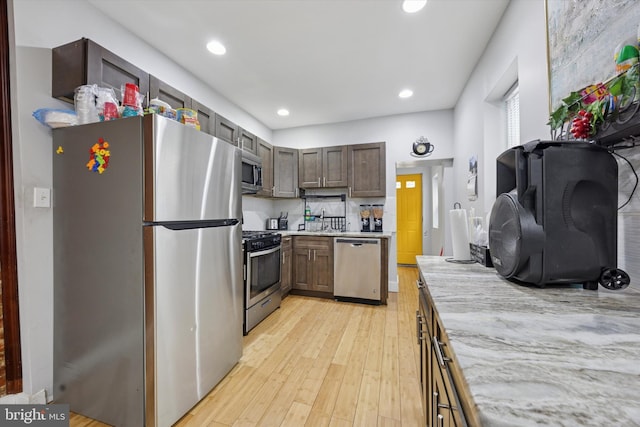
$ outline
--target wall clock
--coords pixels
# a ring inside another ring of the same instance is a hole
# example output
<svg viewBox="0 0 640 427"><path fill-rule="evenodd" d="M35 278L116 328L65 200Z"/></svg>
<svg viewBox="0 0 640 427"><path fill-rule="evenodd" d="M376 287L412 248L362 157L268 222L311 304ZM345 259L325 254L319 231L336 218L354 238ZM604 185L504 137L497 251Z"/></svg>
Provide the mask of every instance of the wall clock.
<svg viewBox="0 0 640 427"><path fill-rule="evenodd" d="M425 138L421 136L413 143L411 155L415 157L425 157L431 154L435 147Z"/></svg>

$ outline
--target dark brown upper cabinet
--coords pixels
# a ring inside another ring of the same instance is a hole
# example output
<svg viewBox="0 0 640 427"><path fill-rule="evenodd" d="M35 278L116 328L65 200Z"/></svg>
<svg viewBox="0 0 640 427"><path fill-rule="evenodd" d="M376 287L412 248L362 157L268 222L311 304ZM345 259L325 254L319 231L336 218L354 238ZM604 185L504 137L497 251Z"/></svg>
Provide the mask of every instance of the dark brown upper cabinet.
<svg viewBox="0 0 640 427"><path fill-rule="evenodd" d="M322 151L322 165L323 187L327 188L334 187L347 187L348 183L347 167L348 161L348 146L335 146L333 147L324 147Z"/></svg>
<svg viewBox="0 0 640 427"><path fill-rule="evenodd" d="M385 144L383 141L378 143L360 144L348 146L348 169L349 173L348 184L350 197L382 197L386 196L386 167Z"/></svg>
<svg viewBox="0 0 640 427"><path fill-rule="evenodd" d="M215 136L237 147L239 146L239 128L236 124L222 116L218 114L215 114Z"/></svg>
<svg viewBox="0 0 640 427"><path fill-rule="evenodd" d="M300 188L324 188L347 187L348 183L347 164L348 146L335 146L331 147L304 149L299 150L299 184Z"/></svg>
<svg viewBox="0 0 640 427"><path fill-rule="evenodd" d="M240 140L240 147L244 150L252 153L256 155L258 154L258 140L256 136L251 133L240 127L239 126L238 132Z"/></svg>
<svg viewBox="0 0 640 427"><path fill-rule="evenodd" d="M191 108L197 112L197 117L200 124L200 129L201 131L211 135L215 135L215 114L213 110L206 106L193 99L191 101Z"/></svg>
<svg viewBox="0 0 640 427"><path fill-rule="evenodd" d="M262 161L262 189L256 194L259 196L263 196L270 197L274 195L274 147L270 144L258 138L258 155Z"/></svg>
<svg viewBox="0 0 640 427"><path fill-rule="evenodd" d="M149 91L149 74L104 48L89 39L83 38L78 40L52 49L52 96L61 100L73 103L75 89L80 86L90 84L96 84L101 87L108 87L113 88L120 100L122 87L127 83L134 83L139 87L140 93L146 97Z"/></svg>
<svg viewBox="0 0 640 427"><path fill-rule="evenodd" d="M322 148L313 148L309 149L298 149L298 161L299 163L298 170L299 188L320 188L322 181Z"/></svg>
<svg viewBox="0 0 640 427"><path fill-rule="evenodd" d="M150 74L149 79L149 100L156 98L170 105L173 109L186 108L191 108L192 102L190 97Z"/></svg>
<svg viewBox="0 0 640 427"><path fill-rule="evenodd" d="M298 181L298 150L294 148L279 147L275 146L273 152L273 184L274 190L272 196L282 198L296 198L299 196Z"/></svg>

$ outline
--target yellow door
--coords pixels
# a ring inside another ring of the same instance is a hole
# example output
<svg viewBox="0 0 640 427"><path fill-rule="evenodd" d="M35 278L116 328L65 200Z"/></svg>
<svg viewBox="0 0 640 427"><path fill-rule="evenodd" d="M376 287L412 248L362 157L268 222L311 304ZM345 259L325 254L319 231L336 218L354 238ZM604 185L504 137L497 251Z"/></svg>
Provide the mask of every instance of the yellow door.
<svg viewBox="0 0 640 427"><path fill-rule="evenodd" d="M397 264L416 264L415 255L422 255L422 178L421 174L412 174L410 175L398 175L396 181L397 213Z"/></svg>

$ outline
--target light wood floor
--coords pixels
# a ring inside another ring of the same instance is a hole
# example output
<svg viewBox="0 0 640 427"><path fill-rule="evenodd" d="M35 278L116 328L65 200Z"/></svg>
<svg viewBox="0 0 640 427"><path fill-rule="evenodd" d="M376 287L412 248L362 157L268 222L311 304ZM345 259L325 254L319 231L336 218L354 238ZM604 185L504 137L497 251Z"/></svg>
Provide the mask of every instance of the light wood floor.
<svg viewBox="0 0 640 427"><path fill-rule="evenodd" d="M417 308L417 268L399 267L399 293L390 293L387 306L374 306L295 296L285 297L280 308L261 323L244 338L243 356L238 364L209 394L175 425L180 427L259 426L423 426L419 380L419 357L415 334L415 312ZM70 426L100 427L105 425L72 413Z"/></svg>

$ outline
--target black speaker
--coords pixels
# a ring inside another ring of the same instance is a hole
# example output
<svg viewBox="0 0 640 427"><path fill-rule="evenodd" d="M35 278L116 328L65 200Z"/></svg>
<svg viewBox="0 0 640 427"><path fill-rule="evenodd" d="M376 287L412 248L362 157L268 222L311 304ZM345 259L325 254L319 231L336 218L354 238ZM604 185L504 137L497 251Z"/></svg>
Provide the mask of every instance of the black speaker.
<svg viewBox="0 0 640 427"><path fill-rule="evenodd" d="M627 273L616 268L617 260L617 190L618 168L612 154L602 147L586 142L562 142L537 140L508 150L497 157L497 198L491 212L489 228L489 245L493 264L500 275L508 279L537 285L582 283L585 289L597 289L599 283L610 289L621 289L627 287L630 281Z"/></svg>

